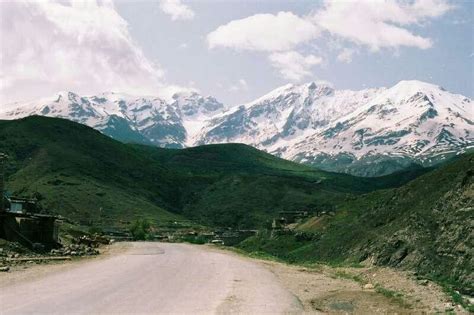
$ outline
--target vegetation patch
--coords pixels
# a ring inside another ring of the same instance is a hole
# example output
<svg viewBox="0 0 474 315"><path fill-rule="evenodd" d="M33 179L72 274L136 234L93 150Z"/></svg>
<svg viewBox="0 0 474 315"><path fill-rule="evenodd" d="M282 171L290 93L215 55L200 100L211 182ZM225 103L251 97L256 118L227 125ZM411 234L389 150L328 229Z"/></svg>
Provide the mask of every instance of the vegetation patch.
<svg viewBox="0 0 474 315"><path fill-rule="evenodd" d="M384 287L379 284L375 284L375 291L392 300L404 307L408 308L412 306L408 303L407 303L404 297L403 293L394 290L388 289Z"/></svg>

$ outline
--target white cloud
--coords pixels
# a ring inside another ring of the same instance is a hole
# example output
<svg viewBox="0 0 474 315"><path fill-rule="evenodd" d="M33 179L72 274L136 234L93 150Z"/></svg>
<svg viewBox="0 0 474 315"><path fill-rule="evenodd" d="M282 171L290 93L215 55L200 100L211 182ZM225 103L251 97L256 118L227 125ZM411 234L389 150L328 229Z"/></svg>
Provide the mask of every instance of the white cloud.
<svg viewBox="0 0 474 315"><path fill-rule="evenodd" d="M390 0L336 1L326 0L323 9L318 11L314 14L313 21L333 35L338 36L361 45L368 46L371 50L376 51L382 48L409 46L424 49L430 48L432 44L432 39L412 33L407 27L411 25L420 25L430 19L438 17L449 11L452 7L444 0L417 0L413 2Z"/></svg>
<svg viewBox="0 0 474 315"><path fill-rule="evenodd" d="M236 83L230 86L228 90L231 92L245 91L248 90L248 85L245 79L239 79Z"/></svg>
<svg viewBox="0 0 474 315"><path fill-rule="evenodd" d="M118 14L110 1L63 2L13 2L1 3L0 18L0 35L2 48L0 50L0 103L15 100L32 98L48 95L61 90L73 90L80 93L94 93L99 91L112 90L134 93L156 93L163 85L163 71L159 66L147 59L140 48L134 42L129 34L127 22Z"/></svg>
<svg viewBox="0 0 474 315"><path fill-rule="evenodd" d="M312 74L310 70L313 66L317 65L322 63L322 58L314 55L309 55L305 56L295 51L290 51L286 52L280 52L272 53L269 57L272 66L276 68L279 72L281 76L289 80L294 81L300 81L304 78Z"/></svg>
<svg viewBox="0 0 474 315"><path fill-rule="evenodd" d="M209 48L223 47L239 50L268 51L284 51L292 49L298 45L313 39L319 35L318 27L312 23L290 12L280 12L276 15L270 14L258 14L239 20L234 20L224 25L219 26L217 29L207 35L207 39Z"/></svg>
<svg viewBox="0 0 474 315"><path fill-rule="evenodd" d="M423 27L429 20L443 15L454 7L445 0L371 0L349 1L325 0L323 6L306 17L301 17L289 12L280 12L276 14L257 14L222 25L207 35L207 42L210 49L221 47L233 49L238 51L243 50L263 52L268 53L268 58L273 67L277 68L282 76L290 80L298 81L311 74L310 68L322 62L321 58L310 53L320 48L318 42L322 39L321 32L326 31L328 41L336 41L344 44L335 58L340 62L351 63L353 55L360 49L345 46L349 41L376 51L385 48L397 48L405 46L427 49L433 45L432 39L418 34L409 27L414 26Z"/></svg>
<svg viewBox="0 0 474 315"><path fill-rule="evenodd" d="M161 0L160 3L160 9L166 14L170 16L173 21L180 20L189 20L194 18L195 14L193 10L186 5L181 2L181 0Z"/></svg>
<svg viewBox="0 0 474 315"><path fill-rule="evenodd" d="M337 59L338 60L345 63L351 63L352 61L352 57L355 51L352 49L349 48L345 48L338 54Z"/></svg>

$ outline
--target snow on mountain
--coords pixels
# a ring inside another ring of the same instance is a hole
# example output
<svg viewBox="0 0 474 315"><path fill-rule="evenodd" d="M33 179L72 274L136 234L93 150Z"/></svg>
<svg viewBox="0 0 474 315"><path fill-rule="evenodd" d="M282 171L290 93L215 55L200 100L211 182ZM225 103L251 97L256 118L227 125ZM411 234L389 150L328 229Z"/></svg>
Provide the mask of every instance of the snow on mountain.
<svg viewBox="0 0 474 315"><path fill-rule="evenodd" d="M438 86L418 81L402 81L391 88L368 89L359 91L335 90L327 85L312 82L308 84L283 86L256 100L210 120L198 136L197 143L243 142L285 158L313 165L327 170L348 172L360 175L379 175L395 171L413 164L430 165L450 155L459 153L474 147L474 114L471 100L461 95L451 94Z"/></svg>
<svg viewBox="0 0 474 315"><path fill-rule="evenodd" d="M319 166L326 164L331 170L348 171L356 164L372 164L373 171L379 174L392 171L387 165L388 160L399 163L400 168L414 162L423 165L430 165L449 156L474 148L474 114L471 100L461 95L452 94L437 86L417 81L403 81L389 89L383 90L349 114L333 121L327 128L301 140L286 149L282 156L290 159ZM360 175L369 175L365 169ZM389 168L384 172L383 168Z"/></svg>
<svg viewBox="0 0 474 315"><path fill-rule="evenodd" d="M173 95L173 104L181 110L181 122L187 134L186 140L183 144L186 146L193 146L195 136L203 127L207 120L219 113L223 112L224 108L223 104L219 102L214 98L210 96L204 97L195 92L188 93L181 93Z"/></svg>
<svg viewBox="0 0 474 315"><path fill-rule="evenodd" d="M208 118L225 109L214 97L204 97L194 92L179 93L174 95L172 101L166 101L160 98L152 96L146 96L140 97L110 92L92 96L80 96L72 92L60 92L52 97L24 103L10 104L5 108L16 108L11 110L0 111L0 119L15 119L32 115L41 115L69 119L92 127L118 140L145 143L165 147L183 147L193 136L192 131L197 132Z"/></svg>
<svg viewBox="0 0 474 315"><path fill-rule="evenodd" d="M325 84L319 85L314 82L302 85L287 85L277 89L262 97L246 105L242 105L230 113L216 117L207 124L200 133L198 143L242 142L273 151L279 150L286 143L290 145L303 138L312 135L315 130L321 130L328 126L331 122L352 112L366 99L374 96L378 89L373 89L362 91L338 91Z"/></svg>
<svg viewBox="0 0 474 315"><path fill-rule="evenodd" d="M390 173L413 164L430 165L447 157L472 149L474 145L474 116L472 102L469 98L448 92L438 86L418 81L402 81L390 88L377 88L358 91L336 90L327 84L312 82L300 85L284 85L250 103L227 109L213 97L204 97L194 92L178 93L169 102L153 96L139 97L122 94L108 93L85 97L69 92L61 92L53 97L31 102L11 105L6 108L17 107L12 110L0 110L0 119L15 119L33 114L66 118L91 126L119 140L146 143L164 147L182 147L213 143L239 142L248 144L285 158L310 164L327 170L347 172L360 175L378 175Z"/></svg>

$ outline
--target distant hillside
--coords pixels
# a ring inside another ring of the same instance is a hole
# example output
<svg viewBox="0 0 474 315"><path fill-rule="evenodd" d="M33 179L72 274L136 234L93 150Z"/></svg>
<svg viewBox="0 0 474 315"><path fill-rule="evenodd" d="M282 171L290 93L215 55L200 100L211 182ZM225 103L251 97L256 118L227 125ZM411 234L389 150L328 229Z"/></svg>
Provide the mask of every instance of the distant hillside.
<svg viewBox="0 0 474 315"><path fill-rule="evenodd" d="M442 282L454 285L457 289L472 295L474 291L474 247L474 154L467 154L451 162L418 178L399 188L378 191L352 198L338 205L335 217L324 216L311 219L300 225L298 229L306 237L285 236L274 238L264 237L250 240L241 246L248 250L263 250L293 261L348 261L357 262L366 261L376 264L417 270L421 274Z"/></svg>
<svg viewBox="0 0 474 315"><path fill-rule="evenodd" d="M13 121L0 121L0 152L6 152L10 157L7 170L9 191L26 196L36 195L44 208L75 220L90 220L106 225L115 225L142 216L161 222L186 218L207 224L222 226L256 227L268 224L278 210L326 208L331 209L347 196L399 185L423 172L419 170L377 179L366 179L320 171L275 157L245 145L231 144L205 146L181 150L122 144L89 127L62 119L33 116Z"/></svg>

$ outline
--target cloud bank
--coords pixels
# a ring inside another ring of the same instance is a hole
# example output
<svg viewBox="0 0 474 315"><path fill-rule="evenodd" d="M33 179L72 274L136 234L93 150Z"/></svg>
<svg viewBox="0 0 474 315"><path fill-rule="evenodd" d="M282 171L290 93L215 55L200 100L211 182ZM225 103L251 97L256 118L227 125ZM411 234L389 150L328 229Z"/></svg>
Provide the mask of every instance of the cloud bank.
<svg viewBox="0 0 474 315"><path fill-rule="evenodd" d="M240 50L267 51L280 51L289 50L300 44L315 38L319 33L318 28L310 22L290 12L280 12L276 15L270 14L258 14L242 19L232 21L224 25L220 26L215 30L207 35L207 39L209 48L225 47Z"/></svg>
<svg viewBox="0 0 474 315"><path fill-rule="evenodd" d="M338 36L359 45L363 45L374 51L384 48L396 48L404 46L415 47L421 49L429 49L432 45L432 39L418 35L406 28L411 25L419 25L431 18L435 18L444 14L452 8L447 2L439 0L418 0L411 3L404 1L374 0L365 1L326 1L323 9L315 13L312 19L313 22L328 31L331 35Z"/></svg>
<svg viewBox="0 0 474 315"><path fill-rule="evenodd" d="M221 47L240 51L244 50L251 51L266 52L270 63L279 73L282 77L291 81L300 81L305 78L312 75L311 68L321 63L322 58L311 53L310 45L318 46L320 40L325 39L341 41L345 43L335 55L335 59L340 62L351 63L356 50L353 46L359 46L373 52L383 49L397 49L403 47L412 47L420 49L427 49L433 46L432 39L418 34L409 27L414 26L421 28L432 19L442 16L454 7L445 0L418 0L412 1L378 0L345 1L325 0L322 7L306 16L298 16L290 12L280 12L276 14L257 14L241 19L231 21L219 27L207 35L207 42L210 49Z"/></svg>

